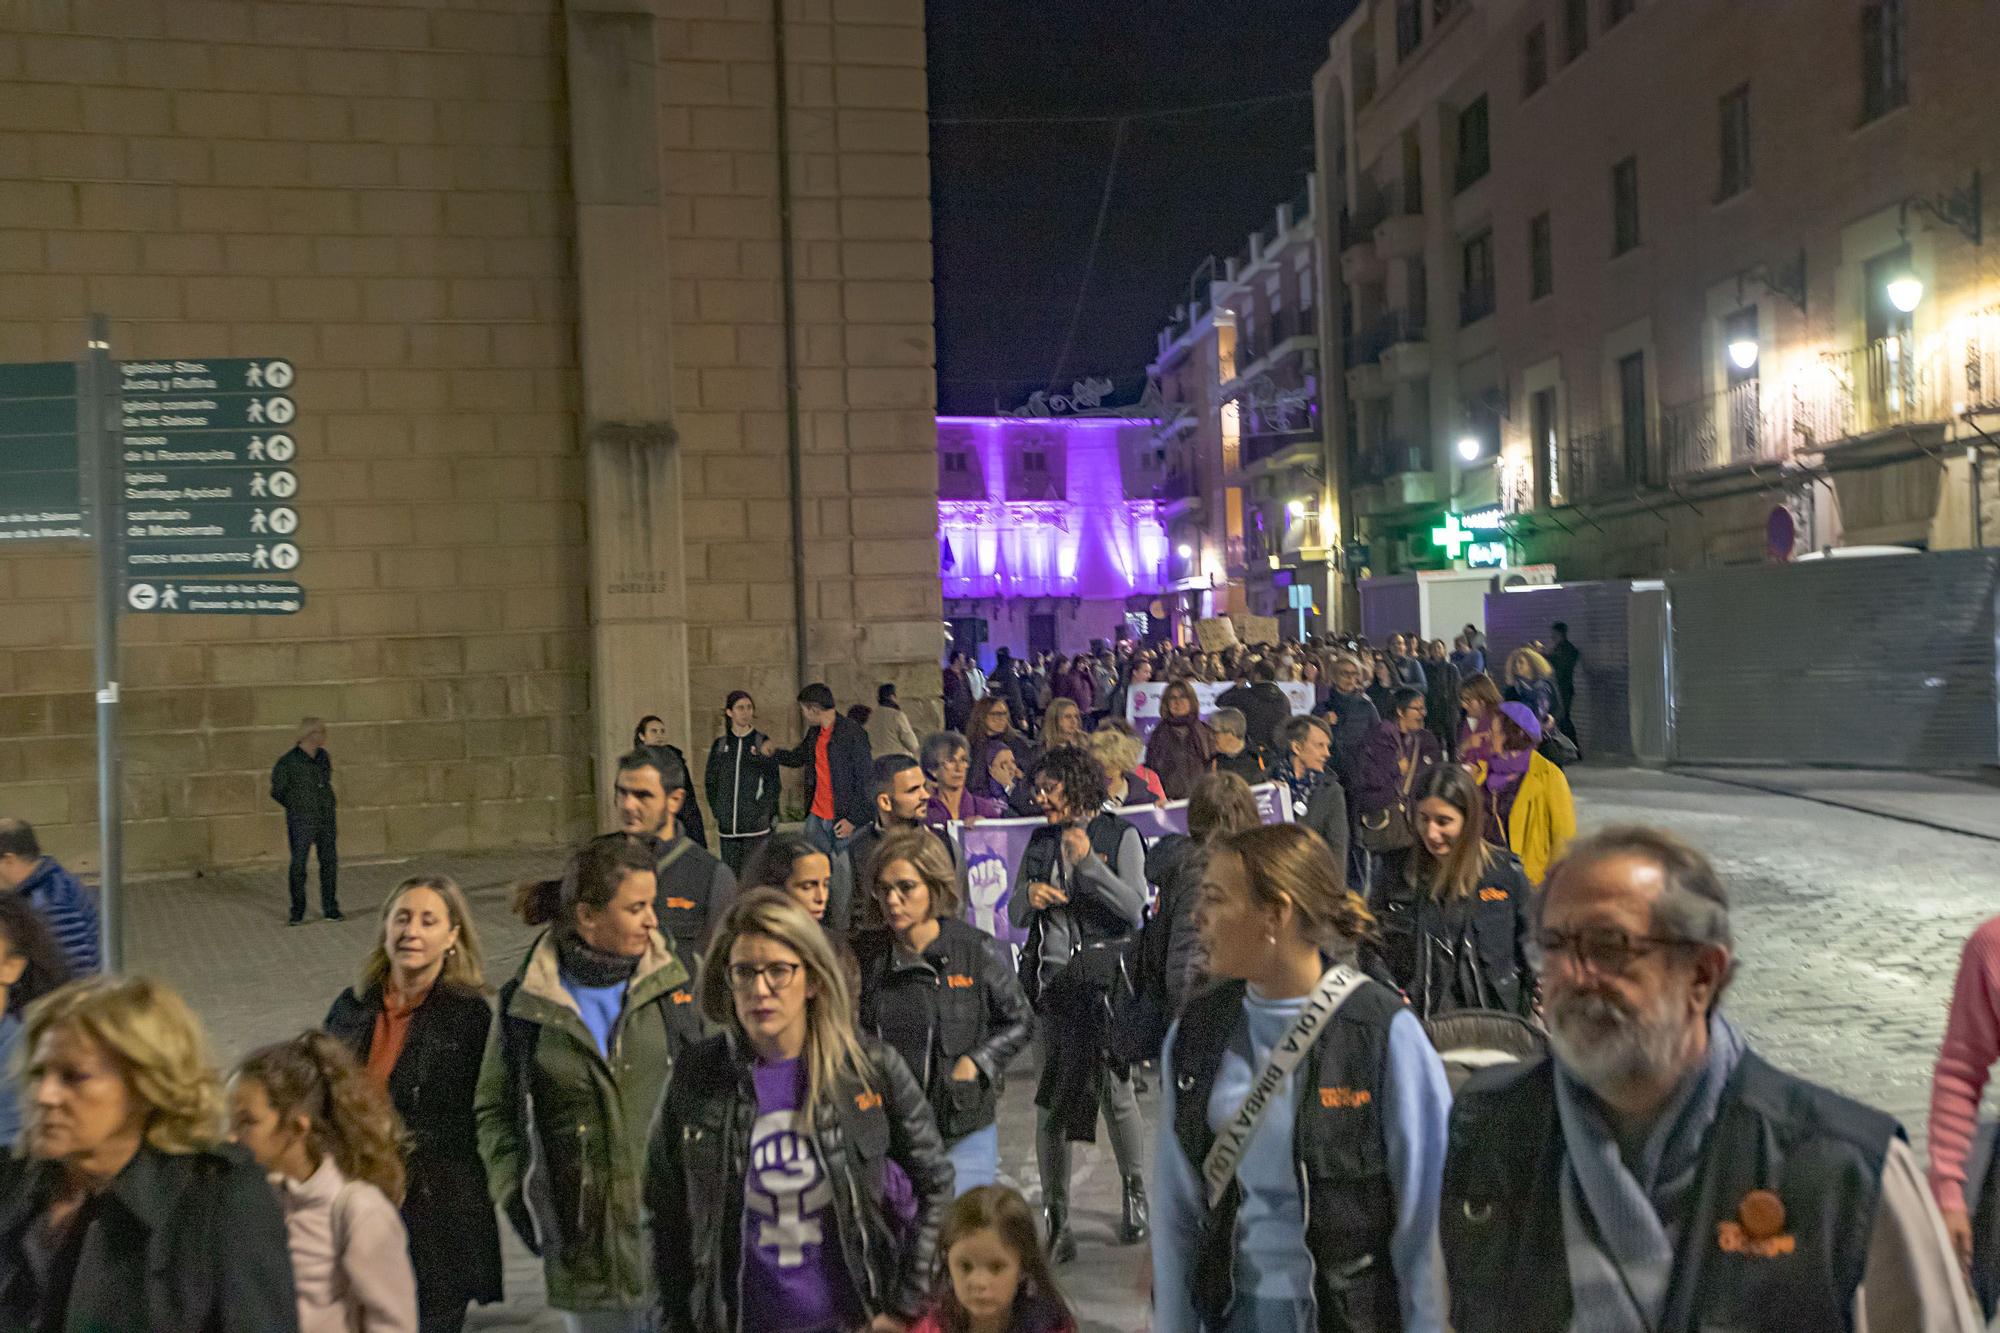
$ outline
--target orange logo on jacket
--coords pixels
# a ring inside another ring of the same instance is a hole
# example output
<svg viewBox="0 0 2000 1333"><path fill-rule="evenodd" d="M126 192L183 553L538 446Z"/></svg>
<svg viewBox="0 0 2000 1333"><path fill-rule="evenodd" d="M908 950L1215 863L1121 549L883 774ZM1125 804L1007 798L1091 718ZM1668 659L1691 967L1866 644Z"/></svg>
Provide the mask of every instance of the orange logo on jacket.
<svg viewBox="0 0 2000 1333"><path fill-rule="evenodd" d="M1332 1109L1356 1109L1367 1106L1372 1103L1372 1093L1365 1089L1357 1089L1345 1087L1321 1087L1319 1091L1320 1101L1323 1108Z"/></svg>
<svg viewBox="0 0 2000 1333"><path fill-rule="evenodd" d="M865 1112L882 1106L883 1100L879 1094L869 1090L856 1095L855 1102L858 1110Z"/></svg>
<svg viewBox="0 0 2000 1333"><path fill-rule="evenodd" d="M945 979L947 987L954 989L972 988L975 984L974 978L966 975L948 975Z"/></svg>
<svg viewBox="0 0 2000 1333"><path fill-rule="evenodd" d="M1790 1232L1763 1238L1752 1237L1740 1221L1730 1220L1718 1223L1718 1248L1724 1252L1758 1258L1769 1259L1793 1254L1796 1249L1796 1239Z"/></svg>
<svg viewBox="0 0 2000 1333"><path fill-rule="evenodd" d="M1488 887L1479 889L1478 897L1481 902L1504 902L1509 900L1510 895L1506 890Z"/></svg>
<svg viewBox="0 0 2000 1333"><path fill-rule="evenodd" d="M677 990L671 993L671 1002L676 1005L685 1005L694 1002L691 994L684 990Z"/></svg>
<svg viewBox="0 0 2000 1333"><path fill-rule="evenodd" d="M666 907L671 910L686 910L691 911L696 909L697 905L693 900L680 897L670 896L665 899Z"/></svg>

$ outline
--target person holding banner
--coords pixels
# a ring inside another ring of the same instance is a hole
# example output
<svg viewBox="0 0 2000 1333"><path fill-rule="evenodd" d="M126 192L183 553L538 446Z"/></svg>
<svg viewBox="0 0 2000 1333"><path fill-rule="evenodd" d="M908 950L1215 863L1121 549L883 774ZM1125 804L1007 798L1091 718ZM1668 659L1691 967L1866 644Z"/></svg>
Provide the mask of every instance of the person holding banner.
<svg viewBox="0 0 2000 1333"><path fill-rule="evenodd" d="M1279 741L1285 756L1277 767L1277 776L1284 786L1292 808L1292 819L1318 834L1326 842L1338 865L1347 866L1351 834L1346 793L1338 777L1326 770L1332 747L1332 731L1323 719L1303 714L1292 717L1279 731Z"/></svg>
<svg viewBox="0 0 2000 1333"><path fill-rule="evenodd" d="M969 791L967 786L970 768L969 748L963 736L951 730L931 733L922 745L921 764L932 785L924 822L937 831L952 821L975 822L981 818L996 818L1006 814L1004 803L992 801Z"/></svg>
<svg viewBox="0 0 2000 1333"><path fill-rule="evenodd" d="M1129 1073L1106 1066L1105 1000L1122 958L1116 946L1141 925L1146 894L1143 839L1123 817L1103 811L1106 789L1097 763L1080 751L1064 747L1044 756L1035 776L1036 793L1049 823L1033 834L1017 865L1007 907L1009 924L1028 933L1019 958L1024 989L1039 1018L1041 1076L1037 1091L1036 1141L1052 1256L1060 1263L1076 1257L1067 1210L1071 1139L1093 1140L1100 1111L1110 1127L1113 1153L1125 1187L1120 1242L1135 1243L1146 1235L1143 1125Z"/></svg>
<svg viewBox="0 0 2000 1333"><path fill-rule="evenodd" d="M1415 1017L1392 990L1363 976L1354 961L1372 921L1322 842L1294 823L1237 832L1214 843L1200 891L1198 921L1210 973L1222 983L1191 999L1166 1043L1155 1159L1156 1221L1153 1242L1154 1333L1286 1333L1400 1329L1405 1333L1443 1333L1445 1298L1435 1238L1451 1099L1443 1067Z"/></svg>

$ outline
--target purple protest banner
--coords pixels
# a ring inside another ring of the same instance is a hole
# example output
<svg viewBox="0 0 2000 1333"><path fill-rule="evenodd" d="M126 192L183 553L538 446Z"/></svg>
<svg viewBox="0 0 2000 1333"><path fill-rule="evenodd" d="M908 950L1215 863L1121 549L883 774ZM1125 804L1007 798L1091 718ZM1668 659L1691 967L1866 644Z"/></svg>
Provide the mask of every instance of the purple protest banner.
<svg viewBox="0 0 2000 1333"><path fill-rule="evenodd" d="M1148 738L1159 723L1162 696L1167 682L1146 682L1132 685L1127 691L1126 716L1143 739ZM1231 682L1189 682L1196 695L1198 717L1206 719L1218 708L1218 697L1233 687ZM1294 714L1311 712L1315 701L1315 689L1310 683L1278 682Z"/></svg>
<svg viewBox="0 0 2000 1333"><path fill-rule="evenodd" d="M984 819L969 825L955 822L947 826L966 868L967 900L964 917L972 924L1004 942L1019 946L1026 941L1027 930L1013 928L1006 919L1014 872L1035 830L1045 825L1044 819ZM1187 802L1183 800L1164 804L1123 807L1118 813L1132 823L1148 843L1166 834L1187 832ZM1265 783L1251 788L1264 823L1291 822L1291 811L1278 783Z"/></svg>

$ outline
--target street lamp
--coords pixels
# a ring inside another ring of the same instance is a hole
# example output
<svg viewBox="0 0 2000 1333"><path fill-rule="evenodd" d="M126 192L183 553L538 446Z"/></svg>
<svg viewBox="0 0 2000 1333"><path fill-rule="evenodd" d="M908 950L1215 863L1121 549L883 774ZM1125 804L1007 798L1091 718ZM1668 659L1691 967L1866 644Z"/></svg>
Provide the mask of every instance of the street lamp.
<svg viewBox="0 0 2000 1333"><path fill-rule="evenodd" d="M1461 437L1457 443L1457 452L1462 459L1468 462L1476 460L1479 456L1481 451L1481 444L1477 437L1468 434Z"/></svg>
<svg viewBox="0 0 2000 1333"><path fill-rule="evenodd" d="M1745 336L1736 338L1730 341L1727 348L1730 359L1737 369L1746 371L1752 368L1757 362L1759 354L1759 344L1755 338Z"/></svg>
<svg viewBox="0 0 2000 1333"><path fill-rule="evenodd" d="M1900 312L1906 314L1912 313L1921 302L1924 294L1924 284L1914 273L1907 270L1886 284L1886 293L1892 305Z"/></svg>
<svg viewBox="0 0 2000 1333"><path fill-rule="evenodd" d="M1296 520L1304 519L1306 507L1303 501L1295 499L1287 503L1287 512L1291 519Z"/></svg>
<svg viewBox="0 0 2000 1333"><path fill-rule="evenodd" d="M1183 542L1176 547L1176 552L1179 558L1185 561L1191 558L1193 554L1193 549L1190 544Z"/></svg>

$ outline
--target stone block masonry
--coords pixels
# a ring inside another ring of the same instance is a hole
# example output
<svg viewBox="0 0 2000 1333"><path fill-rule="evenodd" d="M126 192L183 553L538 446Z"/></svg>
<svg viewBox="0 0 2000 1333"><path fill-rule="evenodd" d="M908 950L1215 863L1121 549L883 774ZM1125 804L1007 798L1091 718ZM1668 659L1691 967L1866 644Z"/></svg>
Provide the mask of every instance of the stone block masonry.
<svg viewBox="0 0 2000 1333"><path fill-rule="evenodd" d="M279 355L297 366L302 612L292 617L126 617L124 663L127 863L135 872L281 857L284 830L266 778L304 714L328 718L347 857L558 843L599 826L610 763L641 712L659 712L698 766L729 688L756 691L769 731L796 736L794 653L773 46L768 7L671 0L465 0L461 4L57 3L0 8L0 361L64 360L78 354L86 312L107 312L121 358ZM935 499L921 0L804 0L787 8L805 527L808 676L830 680L845 706L896 680L920 728L936 723L938 595L934 537L918 514ZM95 862L90 566L81 544L16 544L0 568L0 813L30 818L66 863ZM653 189L598 213L588 185L621 142L571 101L577 27L610 17L652 75ZM593 257L645 253L649 269L594 283ZM642 509L657 518L641 552L625 519ZM618 474L611 449L648 467Z"/></svg>

